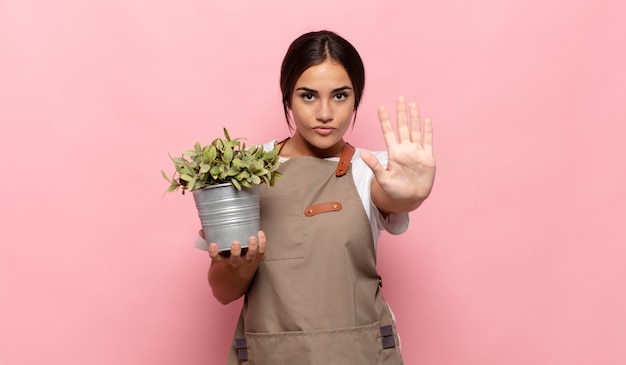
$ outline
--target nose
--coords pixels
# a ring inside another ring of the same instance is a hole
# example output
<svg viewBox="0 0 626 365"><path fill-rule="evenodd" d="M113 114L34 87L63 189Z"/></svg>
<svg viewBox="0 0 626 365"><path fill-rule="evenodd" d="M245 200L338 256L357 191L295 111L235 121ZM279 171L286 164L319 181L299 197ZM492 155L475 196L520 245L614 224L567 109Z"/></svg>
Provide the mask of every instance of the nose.
<svg viewBox="0 0 626 365"><path fill-rule="evenodd" d="M318 104L318 108L316 114L316 119L319 121L323 122L327 122L332 121L333 117L333 113L332 108L329 102L327 101L322 101Z"/></svg>

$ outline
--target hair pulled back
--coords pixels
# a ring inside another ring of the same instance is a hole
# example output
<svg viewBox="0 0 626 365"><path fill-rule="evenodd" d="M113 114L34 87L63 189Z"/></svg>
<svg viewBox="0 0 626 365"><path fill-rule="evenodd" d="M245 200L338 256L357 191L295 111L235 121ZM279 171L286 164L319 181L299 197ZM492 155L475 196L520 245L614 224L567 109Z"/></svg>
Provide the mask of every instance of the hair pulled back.
<svg viewBox="0 0 626 365"><path fill-rule="evenodd" d="M354 107L355 113L359 105L364 90L365 74L362 60L356 49L345 39L333 32L326 30L304 33L292 42L283 60L281 68L280 84L285 117L290 128L291 128L289 113L293 91L298 78L310 67L320 64L329 59L339 63L344 67L352 83L355 99Z"/></svg>

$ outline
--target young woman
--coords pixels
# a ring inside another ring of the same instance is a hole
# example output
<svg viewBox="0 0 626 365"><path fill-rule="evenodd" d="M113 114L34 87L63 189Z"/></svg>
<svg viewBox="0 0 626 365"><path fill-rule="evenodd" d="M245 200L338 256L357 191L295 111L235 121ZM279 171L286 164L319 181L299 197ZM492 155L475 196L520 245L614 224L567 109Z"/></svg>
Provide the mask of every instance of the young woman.
<svg viewBox="0 0 626 365"><path fill-rule="evenodd" d="M344 140L344 134L354 121L364 88L364 68L359 54L349 42L331 31L305 33L292 43L282 63L280 86L282 90L285 115L293 135L285 140L267 143L266 149L279 143L283 177L274 187L261 187L261 230L256 237L249 237L247 254L243 255L240 242L232 242L230 258L220 256L214 243L208 245L211 262L209 281L215 297L224 305L245 295L244 305L231 348L229 364L249 363L254 364L401 364L402 360L393 317L380 291L380 278L376 269L376 243L381 228L398 235L408 227L408 212L417 208L429 196L435 178L435 162L432 151L432 125L428 119L421 121L417 106L399 97L397 101L397 137L385 107L379 107L378 114L387 152L371 152L353 147Z"/></svg>

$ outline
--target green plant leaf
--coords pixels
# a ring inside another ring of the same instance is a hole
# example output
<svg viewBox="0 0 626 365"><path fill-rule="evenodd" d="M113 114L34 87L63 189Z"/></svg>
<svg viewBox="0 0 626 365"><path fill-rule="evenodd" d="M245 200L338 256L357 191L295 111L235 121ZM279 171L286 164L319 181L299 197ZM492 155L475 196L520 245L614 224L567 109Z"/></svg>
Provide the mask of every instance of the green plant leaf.
<svg viewBox="0 0 626 365"><path fill-rule="evenodd" d="M236 140L230 140L224 145L227 147L233 148L241 146L240 145L240 143L238 139L234 139Z"/></svg>
<svg viewBox="0 0 626 365"><path fill-rule="evenodd" d="M215 177L216 176L221 172L221 166L217 165L215 166L213 166L210 171L210 174Z"/></svg>
<svg viewBox="0 0 626 365"><path fill-rule="evenodd" d="M195 179L191 176L186 174L184 174L180 176L180 180L181 179L188 182L188 183L193 180Z"/></svg>
<svg viewBox="0 0 626 365"><path fill-rule="evenodd" d="M241 180L249 178L251 176L249 172L244 170L245 171L242 171L237 175L234 177L238 180L241 181Z"/></svg>
<svg viewBox="0 0 626 365"><path fill-rule="evenodd" d="M196 174L195 170L196 170L189 162L185 161L184 160L183 166L184 166L182 170L183 174L192 175L190 176L195 176Z"/></svg>
<svg viewBox="0 0 626 365"><path fill-rule="evenodd" d="M224 138L215 138L210 145L202 146L199 142L195 142L193 150L185 150L180 157L173 157L168 154L174 164L175 172L170 179L162 169L161 174L169 183L168 191L170 192L182 187L182 193L202 188L211 185L223 183L231 183L237 188L250 187L254 184L265 183L270 186L274 184L275 180L283 176L277 171L281 163L278 154L280 146L276 146L273 150L267 151L260 145L253 145L248 149L243 138L232 138L224 127Z"/></svg>
<svg viewBox="0 0 626 365"><path fill-rule="evenodd" d="M241 169L234 166L232 166L227 170L226 175L229 176L234 176L238 175Z"/></svg>
<svg viewBox="0 0 626 365"><path fill-rule="evenodd" d="M210 161L214 161L216 158L217 154L217 150L215 146L211 145L211 146L208 151L208 158Z"/></svg>
<svg viewBox="0 0 626 365"><path fill-rule="evenodd" d="M224 155L223 153L222 159L225 163L229 163L232 161L233 157L233 151L231 147L227 146L226 146L224 150Z"/></svg>
<svg viewBox="0 0 626 365"><path fill-rule="evenodd" d="M258 161L252 161L248 167L248 170L253 174L254 174L259 170L262 168L262 163Z"/></svg>
<svg viewBox="0 0 626 365"><path fill-rule="evenodd" d="M264 154L263 160L267 161L271 161L275 158L276 158L278 151L276 150L272 150Z"/></svg>
<svg viewBox="0 0 626 365"><path fill-rule="evenodd" d="M239 168L244 168L245 166L245 165L241 159L237 157L234 157L232 161L232 165Z"/></svg>
<svg viewBox="0 0 626 365"><path fill-rule="evenodd" d="M196 185L196 181L198 181L194 178L192 178L188 183L186 187L189 191L191 191L195 190L194 186Z"/></svg>

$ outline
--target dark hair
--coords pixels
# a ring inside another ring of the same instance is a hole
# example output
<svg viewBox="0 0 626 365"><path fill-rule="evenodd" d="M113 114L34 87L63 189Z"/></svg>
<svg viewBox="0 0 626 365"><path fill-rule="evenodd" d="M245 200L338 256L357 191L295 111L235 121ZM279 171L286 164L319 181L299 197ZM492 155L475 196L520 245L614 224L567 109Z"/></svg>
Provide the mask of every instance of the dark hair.
<svg viewBox="0 0 626 365"><path fill-rule="evenodd" d="M281 68L280 85L282 93L284 113L288 124L291 129L289 111L293 90L298 79L309 67L321 64L329 58L341 64L345 69L352 83L355 96L354 110L357 110L363 93L365 78L364 66L360 56L355 48L345 39L331 31L324 30L303 34L292 42L283 60Z"/></svg>

